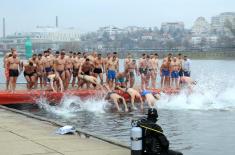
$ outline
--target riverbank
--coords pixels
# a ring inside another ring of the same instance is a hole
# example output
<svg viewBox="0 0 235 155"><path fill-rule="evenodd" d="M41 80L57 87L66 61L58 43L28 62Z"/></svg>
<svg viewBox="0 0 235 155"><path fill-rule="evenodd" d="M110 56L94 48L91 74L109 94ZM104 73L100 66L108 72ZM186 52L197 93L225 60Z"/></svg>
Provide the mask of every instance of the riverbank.
<svg viewBox="0 0 235 155"><path fill-rule="evenodd" d="M92 137L88 138L85 136L77 134L75 135L58 135L54 133L59 127L46 121L39 120L12 112L0 106L0 148L0 154L7 155L34 155L38 154L43 155L84 155L94 155L92 154L101 155L130 155L130 150Z"/></svg>

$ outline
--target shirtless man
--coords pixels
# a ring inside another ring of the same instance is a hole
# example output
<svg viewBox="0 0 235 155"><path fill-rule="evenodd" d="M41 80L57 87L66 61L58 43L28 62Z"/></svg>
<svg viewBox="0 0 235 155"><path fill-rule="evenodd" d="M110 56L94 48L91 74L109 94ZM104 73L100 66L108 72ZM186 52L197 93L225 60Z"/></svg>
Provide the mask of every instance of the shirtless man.
<svg viewBox="0 0 235 155"><path fill-rule="evenodd" d="M9 84L11 92L14 93L16 88L16 84L17 78L19 75L20 60L19 59L17 56L17 52L15 50L12 54L12 57L9 57L6 62L6 65L9 66L9 78L10 76Z"/></svg>
<svg viewBox="0 0 235 155"><path fill-rule="evenodd" d="M150 65L149 69L151 82L151 86L154 90L156 87L156 82L157 78L158 66L159 68L158 63L159 60L158 59L158 55L156 52L154 55L153 53L150 57Z"/></svg>
<svg viewBox="0 0 235 155"><path fill-rule="evenodd" d="M37 66L37 61L38 57L37 59L37 54L33 54L31 58L28 60L33 63L34 66ZM37 82L37 74L35 74L34 77L35 78L36 78L35 80L34 78L35 89L36 87L37 89L37 84L36 80ZM35 67L35 72L36 72L37 67L36 69Z"/></svg>
<svg viewBox="0 0 235 155"><path fill-rule="evenodd" d="M94 72L94 76L97 78L99 76L101 83L102 86L103 82L103 72L104 68L103 70L104 66L104 62L102 56L101 58L101 53L100 55L99 53L97 58L95 58L94 62L94 66L95 68L93 72Z"/></svg>
<svg viewBox="0 0 235 155"><path fill-rule="evenodd" d="M43 65L44 69L44 84L46 87L47 77L47 76L53 73L53 69L54 59L49 56L49 51L44 51Z"/></svg>
<svg viewBox="0 0 235 155"><path fill-rule="evenodd" d="M32 58L28 59L34 64L38 63L37 62L37 54L33 54L32 57Z"/></svg>
<svg viewBox="0 0 235 155"><path fill-rule="evenodd" d="M34 85L35 84L37 75L36 70L36 64L34 64L30 59L29 62L25 64L23 64L24 70L24 76L27 82L27 89L30 90L31 90Z"/></svg>
<svg viewBox="0 0 235 155"><path fill-rule="evenodd" d="M43 68L43 63L42 54L38 54L38 58L36 64L37 68L36 69L37 73L36 82L37 84L39 78L40 85L41 90L43 86L43 80L44 74L43 70L44 66Z"/></svg>
<svg viewBox="0 0 235 155"><path fill-rule="evenodd" d="M107 57L103 59L104 63L104 73L106 73L106 82L108 82L108 72L107 74L108 69L107 65L108 63L112 58L112 57L111 53L107 53Z"/></svg>
<svg viewBox="0 0 235 155"><path fill-rule="evenodd" d="M142 58L140 58L139 63L139 73L141 77L141 89L145 89L146 87L146 77L148 72L147 68L146 55L147 54L142 54Z"/></svg>
<svg viewBox="0 0 235 155"><path fill-rule="evenodd" d="M54 67L55 73L60 77L63 82L63 85L64 87L66 82L65 77L65 68L66 64L65 53L63 51L60 53L60 57L59 57L55 60Z"/></svg>
<svg viewBox="0 0 235 155"><path fill-rule="evenodd" d="M102 85L98 83L98 79L97 78L93 76L87 75L78 74L78 78L79 78L89 83L91 83L95 85L98 85L101 89L102 87Z"/></svg>
<svg viewBox="0 0 235 155"><path fill-rule="evenodd" d="M67 90L69 86L70 81L72 76L73 64L73 53L74 52L70 51L68 56L66 57L65 72L65 81L64 85L65 83L64 87L66 91Z"/></svg>
<svg viewBox="0 0 235 155"><path fill-rule="evenodd" d="M86 59L81 65L79 69L79 73L77 74L90 75L91 75L91 71L93 70L94 66L87 57ZM90 83L85 81L86 80L80 79L80 81L78 87L79 89L79 87L83 87L83 84L86 83L88 89L89 87L90 89Z"/></svg>
<svg viewBox="0 0 235 155"><path fill-rule="evenodd" d="M179 72L179 76L182 77L183 75L183 71L182 66L184 61L182 57L182 55L183 54L179 53L177 58L180 66Z"/></svg>
<svg viewBox="0 0 235 155"><path fill-rule="evenodd" d="M56 51L55 55L55 59L56 59L60 56L60 52L58 51Z"/></svg>
<svg viewBox="0 0 235 155"><path fill-rule="evenodd" d="M146 88L149 88L150 84L149 86L150 80L151 82L151 87L156 87L152 85L152 83L156 82L154 81L155 77L154 77L156 73L155 72L154 68L156 68L152 65L154 65L153 61L154 55L152 54L148 55L147 54L146 61L147 65L147 69L146 84Z"/></svg>
<svg viewBox="0 0 235 155"><path fill-rule="evenodd" d="M107 85L104 85L104 88L108 89L106 90L108 91L106 96L105 99L110 100L113 102L114 102L114 103L116 107L118 112L122 111L121 110L118 104L119 101L121 100L124 105L125 109L125 112L128 112L128 110L125 99L121 96L115 92L110 89Z"/></svg>
<svg viewBox="0 0 235 155"><path fill-rule="evenodd" d="M97 57L97 52L95 51L93 51L92 54L91 54L86 57L90 60L91 63L95 63L94 62Z"/></svg>
<svg viewBox="0 0 235 155"><path fill-rule="evenodd" d="M145 99L149 107L149 108L153 108L155 105L156 101L160 99L160 95L158 94L156 94L152 95L154 94L150 91L146 90L142 90L141 92L141 96L145 97Z"/></svg>
<svg viewBox="0 0 235 155"><path fill-rule="evenodd" d="M141 102L141 110L143 110L143 101L141 96L139 92L133 88L122 88L118 86L115 88L119 88L118 89L129 94L131 98L131 104L133 109L136 110L137 109L134 104L135 99L139 98Z"/></svg>
<svg viewBox="0 0 235 155"><path fill-rule="evenodd" d="M119 66L118 65L118 60L116 56L114 55L112 59L107 62L108 75L106 76L108 76L108 80L109 88L113 88L114 81L116 80L116 74L118 71Z"/></svg>
<svg viewBox="0 0 235 155"><path fill-rule="evenodd" d="M170 76L170 63L168 62L171 62L166 60L166 59L163 59L163 62L160 68L161 83L161 88L167 87L169 86Z"/></svg>
<svg viewBox="0 0 235 155"><path fill-rule="evenodd" d="M172 62L170 64L171 80L171 86L172 88L174 84L175 86L175 88L179 88L179 75L180 65L179 60L178 62L176 57L174 57Z"/></svg>
<svg viewBox="0 0 235 155"><path fill-rule="evenodd" d="M127 86L129 81L129 85L131 89L134 85L135 83L135 72L137 76L138 72L138 70L136 62L136 60L132 60L131 63L128 64L126 68L127 70L127 77L126 84Z"/></svg>
<svg viewBox="0 0 235 155"><path fill-rule="evenodd" d="M79 80L78 75L79 69L81 65L84 61L84 60L85 59L81 58L81 54L79 51L77 54L77 57L73 59L73 74L72 87L74 87L75 86L76 78L79 84Z"/></svg>
<svg viewBox="0 0 235 155"><path fill-rule="evenodd" d="M53 91L53 92L57 92L55 88L54 87L54 83L59 83L60 91L61 92L63 92L64 91L63 82L60 77L57 73L53 73L49 75L48 75L47 79L48 78L50 82L50 89L54 90Z"/></svg>
<svg viewBox="0 0 235 155"><path fill-rule="evenodd" d="M12 53L7 53L5 56L3 61L4 61L5 74L6 84L6 89L8 92L9 88L9 83L10 79L9 74L9 63L7 63L8 59L8 58L12 57Z"/></svg>
<svg viewBox="0 0 235 155"><path fill-rule="evenodd" d="M127 77L128 71L127 70L123 72L118 72L116 75L116 84L114 85L122 87L126 87L126 83L125 78Z"/></svg>
<svg viewBox="0 0 235 155"><path fill-rule="evenodd" d="M132 63L132 57L130 53L128 53L128 54L124 61L124 70L128 68L127 67Z"/></svg>

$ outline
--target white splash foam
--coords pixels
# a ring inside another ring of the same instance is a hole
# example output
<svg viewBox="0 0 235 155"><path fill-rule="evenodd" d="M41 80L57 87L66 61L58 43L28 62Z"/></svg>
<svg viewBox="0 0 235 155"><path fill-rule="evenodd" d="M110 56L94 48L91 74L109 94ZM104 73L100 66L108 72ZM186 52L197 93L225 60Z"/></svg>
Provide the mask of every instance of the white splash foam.
<svg viewBox="0 0 235 155"><path fill-rule="evenodd" d="M215 109L220 110L235 110L235 94L234 96L235 89L235 85L232 87L224 89L226 90L210 89L202 89L202 87L198 87L194 88L194 92L190 94L185 90L181 91L181 93L177 95L169 95L163 94L160 99L157 103L157 108L164 109L174 109L178 110L182 109L187 110L211 110Z"/></svg>
<svg viewBox="0 0 235 155"><path fill-rule="evenodd" d="M72 117L77 115L75 114L80 111L85 111L83 110L99 113L104 113L105 111L106 106L109 105L104 99L98 98L89 98L86 100L81 100L80 97L76 96L68 95L64 95L64 96L59 104L55 105L50 105L48 101L45 98L41 97L37 102L37 103L39 106L41 108L47 111L47 112L62 116L68 117Z"/></svg>

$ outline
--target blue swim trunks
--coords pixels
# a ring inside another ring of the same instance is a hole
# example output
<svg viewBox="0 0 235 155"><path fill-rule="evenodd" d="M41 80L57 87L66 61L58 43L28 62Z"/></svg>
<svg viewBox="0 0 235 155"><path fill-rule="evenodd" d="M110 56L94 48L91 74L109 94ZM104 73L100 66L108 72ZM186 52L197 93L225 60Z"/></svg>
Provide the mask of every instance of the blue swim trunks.
<svg viewBox="0 0 235 155"><path fill-rule="evenodd" d="M170 75L170 74L169 70L165 69L162 69L162 76L169 77Z"/></svg>
<svg viewBox="0 0 235 155"><path fill-rule="evenodd" d="M113 70L108 70L108 80L114 80L116 77L116 72Z"/></svg>
<svg viewBox="0 0 235 155"><path fill-rule="evenodd" d="M145 96L147 94L153 93L152 92L148 90L144 90L141 92L141 96Z"/></svg>
<svg viewBox="0 0 235 155"><path fill-rule="evenodd" d="M171 78L179 78L179 72L177 71L172 71L171 74Z"/></svg>
<svg viewBox="0 0 235 155"><path fill-rule="evenodd" d="M189 77L190 77L190 73L191 72L187 71L182 72L184 73L184 76Z"/></svg>
<svg viewBox="0 0 235 155"><path fill-rule="evenodd" d="M46 67L45 69L46 73L53 71L52 70L52 68L50 67Z"/></svg>

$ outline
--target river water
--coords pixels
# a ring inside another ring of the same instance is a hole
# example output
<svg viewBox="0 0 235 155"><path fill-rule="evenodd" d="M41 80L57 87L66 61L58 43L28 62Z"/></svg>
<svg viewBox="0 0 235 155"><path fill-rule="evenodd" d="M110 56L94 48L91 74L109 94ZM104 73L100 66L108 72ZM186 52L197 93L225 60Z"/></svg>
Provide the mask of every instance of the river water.
<svg viewBox="0 0 235 155"><path fill-rule="evenodd" d="M194 93L190 94L184 91L177 95L168 96L163 94L157 103L156 107L159 113L159 123L170 141L170 148L181 151L187 155L235 155L235 135L234 131L235 127L235 68L234 70L235 61L219 60L192 60L192 76L198 83L194 89ZM124 143L129 144L130 127L130 123L132 119L143 117L143 113L137 111L126 114L114 113L107 110L112 106L102 99L91 98L85 101L81 101L79 97L73 96L65 96L63 100L58 106L50 106L45 99L41 99L38 101L39 109L26 108L25 110L38 115L76 126L99 135L112 138ZM4 78L0 78L0 82L4 82ZM23 78L22 77L18 82L22 82Z"/></svg>

